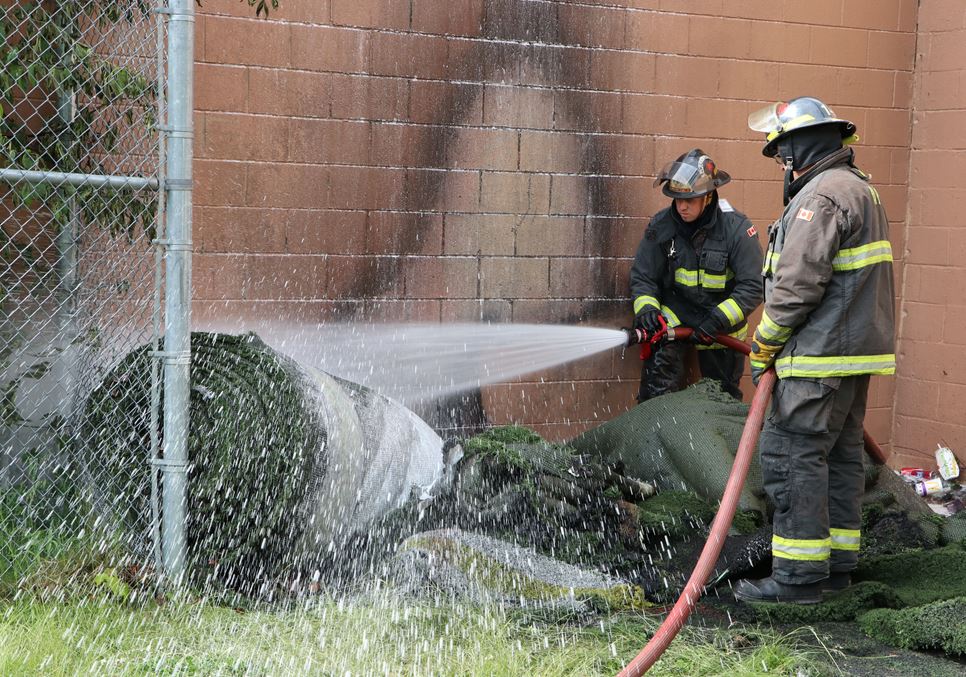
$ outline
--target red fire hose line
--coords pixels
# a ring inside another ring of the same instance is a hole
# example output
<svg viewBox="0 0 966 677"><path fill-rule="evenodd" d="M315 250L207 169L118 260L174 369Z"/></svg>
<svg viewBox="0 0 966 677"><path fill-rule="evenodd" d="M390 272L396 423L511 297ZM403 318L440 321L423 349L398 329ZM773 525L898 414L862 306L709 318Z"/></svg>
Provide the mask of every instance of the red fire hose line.
<svg viewBox="0 0 966 677"><path fill-rule="evenodd" d="M732 522L763 423L766 409L777 378L774 369L768 369L760 378L739 443L734 463L726 485L720 505L711 526L708 538L697 563L684 589L672 609L654 635L637 656L621 670L618 677L640 677L657 661L683 626L703 593L704 586L716 563ZM716 342L747 355L751 350L746 344L732 337L718 334ZM877 462L884 463L885 457L882 451L869 435L865 433L866 452ZM678 327L673 330L672 340L682 340L688 338L693 330L687 328Z"/></svg>

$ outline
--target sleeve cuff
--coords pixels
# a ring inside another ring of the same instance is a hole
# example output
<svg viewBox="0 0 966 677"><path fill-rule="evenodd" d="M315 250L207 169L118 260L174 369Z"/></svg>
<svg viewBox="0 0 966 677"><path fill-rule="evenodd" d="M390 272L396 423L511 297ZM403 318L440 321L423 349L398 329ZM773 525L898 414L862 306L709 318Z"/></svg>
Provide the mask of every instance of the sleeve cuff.
<svg viewBox="0 0 966 677"><path fill-rule="evenodd" d="M770 318L767 311L763 311L762 316L754 335L755 340L761 343L772 345L784 345L791 336L793 329L779 324Z"/></svg>
<svg viewBox="0 0 966 677"><path fill-rule="evenodd" d="M638 314L643 310L650 307L660 311L661 307L661 303L653 296L642 295L635 298L634 303L634 312L636 316Z"/></svg>
<svg viewBox="0 0 966 677"><path fill-rule="evenodd" d="M718 313L718 317L722 322L722 326L730 328L739 325L744 321L745 317L744 313L740 307L734 299L729 298L716 306L715 309Z"/></svg>

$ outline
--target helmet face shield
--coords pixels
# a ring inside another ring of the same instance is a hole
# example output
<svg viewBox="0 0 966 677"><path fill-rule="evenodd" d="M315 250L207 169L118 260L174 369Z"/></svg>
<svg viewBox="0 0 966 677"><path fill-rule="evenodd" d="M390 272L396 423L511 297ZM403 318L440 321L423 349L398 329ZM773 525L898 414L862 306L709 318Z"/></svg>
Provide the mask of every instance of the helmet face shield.
<svg viewBox="0 0 966 677"><path fill-rule="evenodd" d="M662 192L670 198L690 198L702 196L712 192L729 181L730 177L725 171L718 170L713 160L699 149L694 149L665 165L653 183L655 187L663 183Z"/></svg>
<svg viewBox="0 0 966 677"><path fill-rule="evenodd" d="M675 194L701 194L715 190L711 177L702 174L695 166L676 161L672 161L665 166L655 180L654 185L660 185L662 181L667 181L667 188Z"/></svg>
<svg viewBox="0 0 966 677"><path fill-rule="evenodd" d="M748 116L748 126L751 130L768 134L775 132L780 132L782 128L782 123L779 117L779 110L784 104L777 102L759 109Z"/></svg>

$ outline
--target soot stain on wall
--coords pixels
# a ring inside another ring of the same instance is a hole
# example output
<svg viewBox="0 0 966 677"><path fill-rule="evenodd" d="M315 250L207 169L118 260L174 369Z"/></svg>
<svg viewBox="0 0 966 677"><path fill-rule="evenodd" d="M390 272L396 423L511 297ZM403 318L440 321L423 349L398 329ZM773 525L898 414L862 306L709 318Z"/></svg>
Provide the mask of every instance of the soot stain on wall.
<svg viewBox="0 0 966 677"><path fill-rule="evenodd" d="M552 87L563 110L553 112L592 127L597 114L585 96L568 96L569 88L557 88L556 84L588 69L577 48L561 48L579 43L574 37L587 34L586 27L561 24L557 3L516 0L487 0L481 12L482 40L450 40L448 70L456 76L485 84L502 83L508 75L512 83ZM447 169L460 137L460 126L477 103L482 87L449 88L436 107L440 114L432 123L439 133L423 135L411 164L431 169L410 169L406 171L404 209L419 212L442 213ZM580 170L585 173L585 240L593 235L609 235L609 230L588 227L592 217L615 215L617 201L610 183L596 173L606 164L602 156L607 151L593 134L584 134L577 150ZM436 429L462 434L480 429L486 421L480 390L471 392L424 405L419 413ZM351 287L351 293L364 298L393 292L405 263L364 268ZM610 317L609 304L597 298L569 303L557 321L580 323L594 317ZM396 234L399 256L421 254L425 240L420 238L418 219L411 220ZM597 266L590 276L595 289L608 289L612 266ZM612 251L608 237L594 238L593 248L598 257ZM577 83L587 76L576 75ZM578 134L591 130L573 130Z"/></svg>
<svg viewBox="0 0 966 677"><path fill-rule="evenodd" d="M569 89L555 89L566 73L575 73L587 67L578 50L554 48L578 43L576 36L587 35L586 27L563 24L560 20L556 3L515 0L488 0L481 11L482 40L451 40L448 64L449 71L462 77L476 76L486 84L493 82L494 67L529 83L550 85L564 108L559 112L576 121L593 121L598 114L587 102L587 97L567 96ZM441 204L449 163L461 133L459 126L476 103L483 87L450 88L437 104L439 114L432 124L439 133L421 135L421 143L415 150L412 165L426 169L411 169L406 172L403 207L409 211L440 213L446 211ZM586 217L615 214L617 202L612 185L597 173L605 164L603 156L607 151L593 134L586 134L580 146L579 166L586 174L583 183L586 188ZM349 293L359 298L395 292L402 265L372 266L360 271ZM396 233L399 254L403 256L423 253L424 240L419 237L419 220L413 220ZM605 235L605 239L594 238L594 249L597 256L611 252L606 231L593 229L595 235ZM595 288L607 288L606 266L596 271Z"/></svg>

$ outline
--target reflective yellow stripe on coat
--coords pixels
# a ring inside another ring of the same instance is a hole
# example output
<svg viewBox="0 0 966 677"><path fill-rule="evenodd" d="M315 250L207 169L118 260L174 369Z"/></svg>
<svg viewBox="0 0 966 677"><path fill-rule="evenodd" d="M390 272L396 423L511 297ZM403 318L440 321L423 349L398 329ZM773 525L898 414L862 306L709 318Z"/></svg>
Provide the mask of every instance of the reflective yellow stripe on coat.
<svg viewBox="0 0 966 677"><path fill-rule="evenodd" d="M724 274L715 274L702 270L699 271L700 284L704 289L724 290L728 281L734 278L734 273L728 268Z"/></svg>
<svg viewBox="0 0 966 677"><path fill-rule="evenodd" d="M717 307L728 319L732 327L741 323L745 318L744 313L738 304L733 299L729 298L717 305Z"/></svg>
<svg viewBox="0 0 966 677"><path fill-rule="evenodd" d="M654 297L645 295L637 297L634 301L634 312L636 316L645 306L651 306L657 309L660 309L661 305L659 301Z"/></svg>
<svg viewBox="0 0 966 677"><path fill-rule="evenodd" d="M857 247L841 249L832 261L833 271L850 271L883 262L893 262L891 243L887 240L881 240Z"/></svg>
<svg viewBox="0 0 966 677"><path fill-rule="evenodd" d="M881 355L855 356L797 356L783 357L776 360L775 365L776 372L779 378L793 377L820 378L836 377L866 374L895 374L896 360L894 353Z"/></svg>
<svg viewBox="0 0 966 677"><path fill-rule="evenodd" d="M675 282L683 286L694 287L698 286L698 277L699 279L698 271L694 270L690 270L683 268L676 268L674 272Z"/></svg>
<svg viewBox="0 0 966 677"><path fill-rule="evenodd" d="M834 271L849 271L882 262L893 262L892 244L887 240L881 240L857 247L840 249L832 261L832 266ZM769 250L765 255L762 274L766 275L775 271L780 258L780 254Z"/></svg>
<svg viewBox="0 0 966 677"><path fill-rule="evenodd" d="M780 258L780 254L770 250L765 253L762 271L762 275L766 275L774 271Z"/></svg>
<svg viewBox="0 0 966 677"><path fill-rule="evenodd" d="M728 281L734 278L734 272L728 268L724 274L715 274L707 272L703 269L695 270L691 270L683 268L676 268L674 272L675 282L683 286L692 287L696 287L700 286L706 289L715 290L724 290Z"/></svg>
<svg viewBox="0 0 966 677"><path fill-rule="evenodd" d="M677 315L670 308L666 306L662 306L661 309L662 314L665 316L667 323L668 327L671 328L681 325L681 322Z"/></svg>
<svg viewBox="0 0 966 677"><path fill-rule="evenodd" d="M792 332L792 328L779 325L770 318L767 313L763 311L761 319L755 333L755 339L767 344L778 345L783 345L789 338Z"/></svg>

